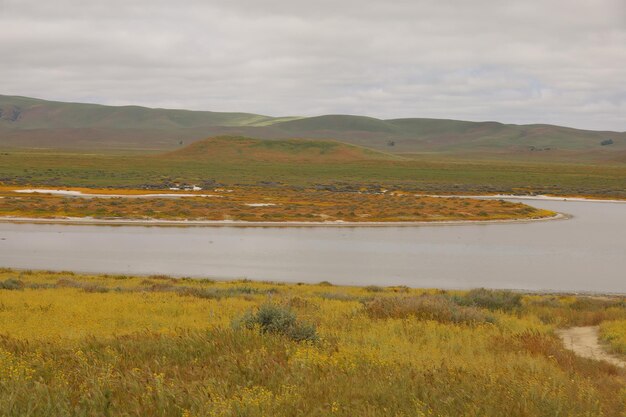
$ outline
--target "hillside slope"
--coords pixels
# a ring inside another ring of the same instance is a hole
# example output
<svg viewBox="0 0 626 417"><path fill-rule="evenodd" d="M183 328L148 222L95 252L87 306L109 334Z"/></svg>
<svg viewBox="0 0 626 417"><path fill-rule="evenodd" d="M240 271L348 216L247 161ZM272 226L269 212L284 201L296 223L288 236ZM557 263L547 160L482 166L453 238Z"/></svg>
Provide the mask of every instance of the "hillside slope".
<svg viewBox="0 0 626 417"><path fill-rule="evenodd" d="M331 139L392 153L410 155L439 154L445 156L477 158L518 159L544 161L602 162L620 164L626 163L626 132L590 131L551 125L517 125L494 122L474 122L440 119L412 118L382 120L370 117L347 115L328 115L313 117L287 117L279 118L254 114L158 109L133 106L116 107L91 104L66 103L11 96L0 96L0 147L83 149L153 150L158 151L175 149L196 140L219 135L242 136L263 139L307 138L316 139Z"/></svg>
<svg viewBox="0 0 626 417"><path fill-rule="evenodd" d="M272 122L272 117L246 113L238 113L160 109L156 109L137 106L109 106L94 104L56 102L17 96L0 96L0 124L5 127L11 127L19 129L60 129L93 128L172 129L191 128L211 126L244 126Z"/></svg>

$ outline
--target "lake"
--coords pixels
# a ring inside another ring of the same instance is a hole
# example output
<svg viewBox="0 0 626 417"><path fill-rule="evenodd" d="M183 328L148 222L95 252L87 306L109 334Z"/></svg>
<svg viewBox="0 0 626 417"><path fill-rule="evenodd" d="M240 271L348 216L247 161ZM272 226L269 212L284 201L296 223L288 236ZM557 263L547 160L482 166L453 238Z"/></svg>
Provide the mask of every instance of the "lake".
<svg viewBox="0 0 626 417"><path fill-rule="evenodd" d="M413 287L462 288L479 287L536 290L617 292L626 294L626 203L545 201L523 201L528 204L573 215L572 219L529 223L439 226L359 228L193 227L87 226L0 223L0 267L122 274L166 274L176 276L234 278L296 282L319 282L325 280L336 284L357 285L405 285Z"/></svg>

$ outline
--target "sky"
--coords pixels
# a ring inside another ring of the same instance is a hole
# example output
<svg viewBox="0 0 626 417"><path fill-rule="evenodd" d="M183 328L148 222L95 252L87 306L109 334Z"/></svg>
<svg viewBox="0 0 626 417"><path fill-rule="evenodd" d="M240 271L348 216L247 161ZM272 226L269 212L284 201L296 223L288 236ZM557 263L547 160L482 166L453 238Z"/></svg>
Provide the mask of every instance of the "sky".
<svg viewBox="0 0 626 417"><path fill-rule="evenodd" d="M0 0L0 94L19 95L64 101L92 102L112 105L133 104L155 107L251 112L275 116L335 114L357 114L383 118L420 117L499 121L507 123L548 123L590 129L626 131L626 0L219 0Z"/></svg>

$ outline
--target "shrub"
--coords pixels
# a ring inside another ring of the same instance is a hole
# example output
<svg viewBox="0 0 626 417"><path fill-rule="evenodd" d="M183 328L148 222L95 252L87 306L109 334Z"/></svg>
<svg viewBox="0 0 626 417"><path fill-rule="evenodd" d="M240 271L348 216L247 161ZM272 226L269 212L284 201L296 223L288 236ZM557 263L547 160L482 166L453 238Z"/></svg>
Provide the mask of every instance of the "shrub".
<svg viewBox="0 0 626 417"><path fill-rule="evenodd" d="M317 305L306 299L299 296L292 296L294 297L287 298L284 302L288 307L297 309L300 308L304 308L317 307Z"/></svg>
<svg viewBox="0 0 626 417"><path fill-rule="evenodd" d="M81 282L66 278L61 278L56 282L56 287L61 288L65 287L70 288L74 288L81 289L85 292L94 293L104 293L109 292L109 288L93 283L85 282Z"/></svg>
<svg viewBox="0 0 626 417"><path fill-rule="evenodd" d="M84 292L93 293L105 293L109 292L109 288L99 285L92 283L84 283L81 288Z"/></svg>
<svg viewBox="0 0 626 417"><path fill-rule="evenodd" d="M11 290L20 290L24 288L24 283L18 279L12 278L7 279L7 280L0 282L0 289Z"/></svg>
<svg viewBox="0 0 626 417"><path fill-rule="evenodd" d="M210 287L212 288L202 288L183 286L181 287L171 287L169 290L177 292L180 295L187 296L191 296L208 299L217 299L240 296L247 296L264 293L267 294L272 294L279 291L275 288L271 288L263 292L257 288L245 286L240 287L218 288Z"/></svg>
<svg viewBox="0 0 626 417"><path fill-rule="evenodd" d="M26 288L35 289L52 289L57 288L55 284L47 283L32 283L25 285L28 287Z"/></svg>
<svg viewBox="0 0 626 417"><path fill-rule="evenodd" d="M267 303L260 306L256 313L248 312L238 321L234 323L235 327L242 326L248 329L259 329L262 333L281 334L297 342L307 341L308 342L315 342L319 340L317 335L315 325L298 321L294 312L289 307Z"/></svg>
<svg viewBox="0 0 626 417"><path fill-rule="evenodd" d="M82 285L80 283L74 280L67 278L59 278L61 279L57 280L56 286L59 287L63 287L78 288Z"/></svg>
<svg viewBox="0 0 626 417"><path fill-rule="evenodd" d="M615 307L622 308L626 307L625 299L606 299L586 297L578 297L574 302L570 304L571 308L578 311L600 311Z"/></svg>
<svg viewBox="0 0 626 417"><path fill-rule="evenodd" d="M433 320L445 323L476 323L485 322L492 323L496 320L491 316L474 307L464 307L456 304L448 298L441 296L424 294L420 296L398 297L381 297L373 300L365 305L365 312L372 318L403 318L414 317L418 319L429 320Z"/></svg>
<svg viewBox="0 0 626 417"><path fill-rule="evenodd" d="M176 281L175 279L167 275L162 274L158 274L156 275L152 275L148 276L148 279L154 280L171 281Z"/></svg>
<svg viewBox="0 0 626 417"><path fill-rule="evenodd" d="M363 288L368 292L384 292L384 288L374 285L370 285Z"/></svg>
<svg viewBox="0 0 626 417"><path fill-rule="evenodd" d="M326 300L349 301L354 301L361 302L368 301L372 299L372 297L362 297L348 294L340 292L317 292L316 295L321 298Z"/></svg>
<svg viewBox="0 0 626 417"><path fill-rule="evenodd" d="M402 285L398 285L400 286L389 287L390 291L398 293L408 293L410 290L408 286Z"/></svg>
<svg viewBox="0 0 626 417"><path fill-rule="evenodd" d="M520 307L521 305L522 295L511 291L501 290L489 290L483 288L471 290L464 295L454 297L454 301L458 304L466 306L483 307L492 310L496 310L511 311Z"/></svg>

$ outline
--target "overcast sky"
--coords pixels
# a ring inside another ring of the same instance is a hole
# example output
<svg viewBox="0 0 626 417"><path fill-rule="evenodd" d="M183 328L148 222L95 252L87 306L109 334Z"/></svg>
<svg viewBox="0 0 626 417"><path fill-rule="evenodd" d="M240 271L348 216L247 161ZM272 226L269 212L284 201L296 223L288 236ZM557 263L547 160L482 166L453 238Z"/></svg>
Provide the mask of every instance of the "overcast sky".
<svg viewBox="0 0 626 417"><path fill-rule="evenodd" d="M206 0L0 0L0 94L24 95L59 100L227 111L242 111L273 115L360 114L383 118L426 117L500 121L512 123L552 123L584 128L626 131L626 0Z"/></svg>

